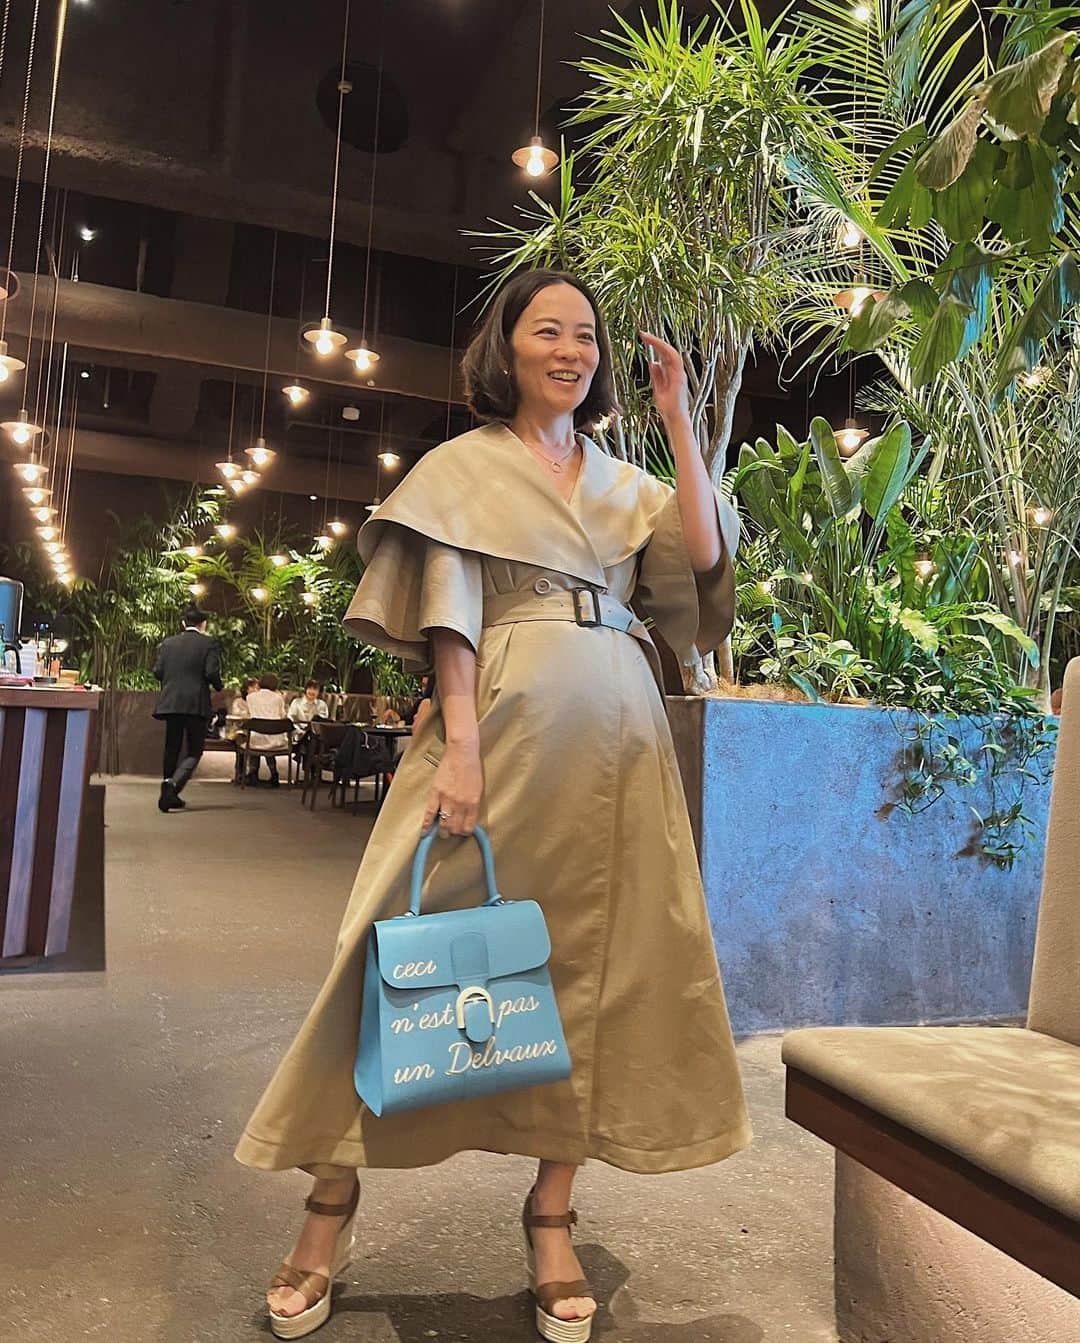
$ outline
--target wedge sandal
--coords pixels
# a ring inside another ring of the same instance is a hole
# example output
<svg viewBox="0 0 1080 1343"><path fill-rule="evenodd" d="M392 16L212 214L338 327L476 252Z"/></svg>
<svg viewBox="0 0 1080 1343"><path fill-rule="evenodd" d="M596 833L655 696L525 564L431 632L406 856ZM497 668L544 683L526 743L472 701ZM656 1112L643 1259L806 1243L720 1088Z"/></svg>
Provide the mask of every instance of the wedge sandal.
<svg viewBox="0 0 1080 1343"><path fill-rule="evenodd" d="M325 1216L346 1218L337 1239L329 1276L303 1270L283 1262L279 1268L268 1290L287 1287L299 1293L307 1303L307 1308L297 1315L287 1316L268 1309L271 1331L277 1338L291 1340L305 1337L324 1324L332 1312L332 1282L347 1266L352 1258L354 1247L353 1225L360 1195L360 1186L358 1180L349 1201L344 1204L329 1204L316 1201L310 1197L305 1201L304 1210Z"/></svg>
<svg viewBox="0 0 1080 1343"><path fill-rule="evenodd" d="M535 1298L536 1308L536 1327L541 1337L552 1343L587 1343L591 1336L593 1315L566 1320L553 1314L555 1303L575 1298L587 1297L595 1299L594 1291L585 1279L536 1283L535 1253L529 1228L538 1227L565 1227L572 1236L570 1228L577 1223L577 1213L572 1209L561 1215L538 1215L531 1211L533 1190L525 1201L522 1219L530 1290Z"/></svg>

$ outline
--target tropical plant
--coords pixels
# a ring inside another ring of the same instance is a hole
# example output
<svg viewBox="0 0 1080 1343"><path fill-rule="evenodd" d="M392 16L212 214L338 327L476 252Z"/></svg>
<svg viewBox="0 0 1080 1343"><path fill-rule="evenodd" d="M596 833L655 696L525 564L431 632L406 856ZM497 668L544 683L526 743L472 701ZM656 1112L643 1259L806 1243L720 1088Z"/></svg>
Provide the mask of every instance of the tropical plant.
<svg viewBox="0 0 1080 1343"><path fill-rule="evenodd" d="M678 0L659 0L656 21L640 15L636 25L614 13L615 29L587 39L599 53L576 63L591 84L569 117L568 128L585 128L575 153L564 152L557 200L551 204L534 191L518 222L473 234L493 256L489 297L518 267L553 266L574 271L594 288L612 334L617 388L623 408L606 438L616 454L645 466L664 445L647 395L638 330L647 326L682 350L691 390L693 423L713 482L722 481L735 401L753 342L775 336L801 240L783 230L792 222L784 165L794 157L832 174L851 172L851 156L831 112L812 92L823 49L813 30L794 33L785 15L766 28L752 0L740 0L735 13L713 13L688 31Z"/></svg>

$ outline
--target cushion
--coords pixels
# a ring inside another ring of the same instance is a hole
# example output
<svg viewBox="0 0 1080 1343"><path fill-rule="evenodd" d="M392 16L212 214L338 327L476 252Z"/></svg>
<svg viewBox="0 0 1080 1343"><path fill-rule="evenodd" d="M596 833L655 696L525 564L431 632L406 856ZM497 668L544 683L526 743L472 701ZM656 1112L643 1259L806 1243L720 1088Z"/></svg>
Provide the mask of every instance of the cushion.
<svg viewBox="0 0 1080 1343"><path fill-rule="evenodd" d="M1031 1030L990 1026L954 1027L813 1028L788 1033L783 1042L783 1061L865 1105L1080 1223L1080 1048Z"/></svg>

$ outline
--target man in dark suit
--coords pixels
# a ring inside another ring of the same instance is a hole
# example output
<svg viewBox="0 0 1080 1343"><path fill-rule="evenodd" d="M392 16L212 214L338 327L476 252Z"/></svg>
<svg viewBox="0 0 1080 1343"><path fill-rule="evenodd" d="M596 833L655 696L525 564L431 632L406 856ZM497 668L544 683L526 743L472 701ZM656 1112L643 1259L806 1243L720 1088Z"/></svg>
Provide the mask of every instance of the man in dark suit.
<svg viewBox="0 0 1080 1343"><path fill-rule="evenodd" d="M164 720L166 728L162 785L158 805L162 812L183 808L185 804L179 795L194 771L203 752L208 723L211 715L210 689L222 690L217 645L206 634L207 616L194 606L185 611L183 632L168 638L161 644L153 673L163 686L153 717ZM181 752L186 740L186 751L181 760Z"/></svg>

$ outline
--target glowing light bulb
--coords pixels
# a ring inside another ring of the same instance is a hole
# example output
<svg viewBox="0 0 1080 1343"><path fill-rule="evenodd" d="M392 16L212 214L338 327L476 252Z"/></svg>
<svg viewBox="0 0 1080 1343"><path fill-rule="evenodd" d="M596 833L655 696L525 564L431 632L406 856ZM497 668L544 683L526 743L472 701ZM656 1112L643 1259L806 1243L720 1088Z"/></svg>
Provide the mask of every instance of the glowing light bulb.
<svg viewBox="0 0 1080 1343"><path fill-rule="evenodd" d="M45 543L44 550L51 555L56 555L60 553L62 549L61 545L58 541L52 540Z"/></svg>
<svg viewBox="0 0 1080 1343"><path fill-rule="evenodd" d="M31 516L38 522L42 524L49 524L51 519L56 514L57 510L51 506L43 505L31 508Z"/></svg>
<svg viewBox="0 0 1080 1343"><path fill-rule="evenodd" d="M238 463L229 460L227 461L219 462L215 464L216 468L225 480L228 481L239 475L242 468Z"/></svg>
<svg viewBox="0 0 1080 1343"><path fill-rule="evenodd" d="M333 537L326 533L322 533L315 536L314 541L316 547L321 550L325 551L332 547L333 543Z"/></svg>
<svg viewBox="0 0 1080 1343"><path fill-rule="evenodd" d="M1053 518L1054 514L1053 510L1046 506L1042 505L1037 505L1030 510L1031 520L1034 526L1041 527L1047 526Z"/></svg>
<svg viewBox="0 0 1080 1343"><path fill-rule="evenodd" d="M6 382L10 378L10 373L6 365L0 364L0 383Z"/></svg>
<svg viewBox="0 0 1080 1343"><path fill-rule="evenodd" d="M49 542L53 542L58 539L59 533L56 527L49 525L43 525L37 529L39 537L44 541Z"/></svg>
<svg viewBox="0 0 1080 1343"><path fill-rule="evenodd" d="M251 486L257 484L261 478L257 471L250 469L246 469L241 474L239 478L242 483L246 486Z"/></svg>
<svg viewBox="0 0 1080 1343"><path fill-rule="evenodd" d="M200 597L205 595L206 587L203 583L197 582L188 585L188 592L194 597Z"/></svg>
<svg viewBox="0 0 1080 1343"><path fill-rule="evenodd" d="M79 235L82 241L88 243L94 240L97 231L85 225L80 227L79 231Z"/></svg>
<svg viewBox="0 0 1080 1343"><path fill-rule="evenodd" d="M339 519L335 518L327 524L328 531L336 537L342 537L348 532L348 524Z"/></svg>
<svg viewBox="0 0 1080 1343"><path fill-rule="evenodd" d="M247 482L239 478L229 479L227 483L228 488L233 492L234 496L238 497L244 493L248 488Z"/></svg>
<svg viewBox="0 0 1080 1343"><path fill-rule="evenodd" d="M204 553L203 546L196 544L191 544L182 548L182 553L194 559L201 557Z"/></svg>
<svg viewBox="0 0 1080 1343"><path fill-rule="evenodd" d="M558 156L552 151L546 148L540 136L533 136L529 145L517 149L512 156L512 160L517 166L522 167L528 176L537 177L542 175L557 164Z"/></svg>
<svg viewBox="0 0 1080 1343"><path fill-rule="evenodd" d="M867 4L860 3L855 6L852 12L854 17L858 22L865 23L869 22L873 16L871 8Z"/></svg>
<svg viewBox="0 0 1080 1343"><path fill-rule="evenodd" d="M228 541L236 537L237 532L237 528L234 524L227 522L223 522L215 525L215 532L222 540Z"/></svg>
<svg viewBox="0 0 1080 1343"><path fill-rule="evenodd" d="M345 351L345 355L354 365L355 371L360 374L369 372L380 359L380 355L363 342L357 347Z"/></svg>
<svg viewBox="0 0 1080 1343"><path fill-rule="evenodd" d="M260 436L253 445L245 450L246 455L250 457L253 464L261 469L274 460L276 453L267 444L265 439Z"/></svg>
<svg viewBox="0 0 1080 1343"><path fill-rule="evenodd" d="M301 404L307 400L309 396L308 390L299 384L291 384L282 389L291 404L295 406Z"/></svg>
<svg viewBox="0 0 1080 1343"><path fill-rule="evenodd" d="M321 331L315 342L315 348L318 354L325 356L333 352L334 346L332 341L328 334Z"/></svg>
<svg viewBox="0 0 1080 1343"><path fill-rule="evenodd" d="M265 602L270 594L264 586L255 586L250 589L250 594L253 599L258 602Z"/></svg>
<svg viewBox="0 0 1080 1343"><path fill-rule="evenodd" d="M398 455L391 452L379 453L379 459L383 465L389 468L395 466L399 463L400 459Z"/></svg>
<svg viewBox="0 0 1080 1343"><path fill-rule="evenodd" d="M32 485L36 483L47 474L47 469L42 463L22 462L15 465L16 474L24 481Z"/></svg>
<svg viewBox="0 0 1080 1343"><path fill-rule="evenodd" d="M275 567L282 567L289 563L289 558L286 554L277 553L269 556L271 564Z"/></svg>
<svg viewBox="0 0 1080 1343"><path fill-rule="evenodd" d="M38 486L24 488L23 492L30 505L34 507L45 505L51 493L50 489Z"/></svg>
<svg viewBox="0 0 1080 1343"><path fill-rule="evenodd" d="M844 456L853 454L868 436L868 430L861 427L853 418L848 418L843 428L834 432L834 437L838 447Z"/></svg>
<svg viewBox="0 0 1080 1343"><path fill-rule="evenodd" d="M18 413L16 420L4 422L0 427L7 431L15 443L21 446L28 444L36 435L42 432L40 426L30 423L28 410L24 406Z"/></svg>

